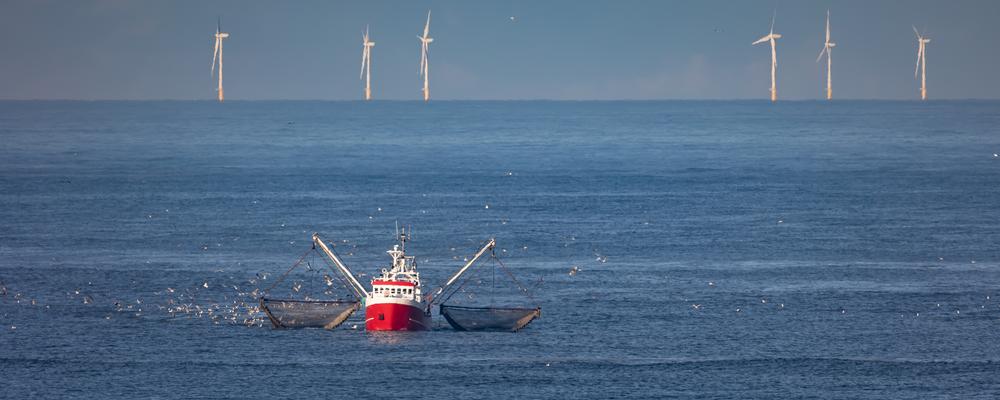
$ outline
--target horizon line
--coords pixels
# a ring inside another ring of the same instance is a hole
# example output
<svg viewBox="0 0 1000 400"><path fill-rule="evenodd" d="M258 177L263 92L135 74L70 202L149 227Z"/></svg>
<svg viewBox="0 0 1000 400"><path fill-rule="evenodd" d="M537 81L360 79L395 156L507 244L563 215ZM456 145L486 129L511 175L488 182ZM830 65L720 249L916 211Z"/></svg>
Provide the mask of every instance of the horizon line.
<svg viewBox="0 0 1000 400"><path fill-rule="evenodd" d="M595 98L573 99L528 98L518 99L436 99L429 101L425 101L421 99L311 99L275 98L271 99L262 98L258 99L227 99L226 102L349 102L367 103L371 102L479 102L664 102L679 101L692 102L696 101L713 102L739 101L754 102L759 101L771 103L771 99L763 98L683 98L637 99L624 98L616 99L599 99ZM173 98L151 99L105 98L92 99L76 98L27 98L21 99L11 98L5 99L0 97L0 102L218 102L215 98L195 99ZM907 102L971 101L1000 101L1000 97L991 98L983 97L968 97L962 98L939 98L923 100L918 98L841 98L837 99L813 98L802 98L780 99L774 102L831 102L854 101Z"/></svg>

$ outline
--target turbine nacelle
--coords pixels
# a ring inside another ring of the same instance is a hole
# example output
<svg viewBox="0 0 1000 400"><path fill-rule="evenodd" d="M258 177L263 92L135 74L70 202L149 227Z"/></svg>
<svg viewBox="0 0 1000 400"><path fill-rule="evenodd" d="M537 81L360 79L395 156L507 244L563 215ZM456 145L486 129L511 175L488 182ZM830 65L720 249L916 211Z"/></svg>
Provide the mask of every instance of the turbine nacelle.
<svg viewBox="0 0 1000 400"><path fill-rule="evenodd" d="M217 38L227 38L230 36L229 33L218 33L214 36Z"/></svg>

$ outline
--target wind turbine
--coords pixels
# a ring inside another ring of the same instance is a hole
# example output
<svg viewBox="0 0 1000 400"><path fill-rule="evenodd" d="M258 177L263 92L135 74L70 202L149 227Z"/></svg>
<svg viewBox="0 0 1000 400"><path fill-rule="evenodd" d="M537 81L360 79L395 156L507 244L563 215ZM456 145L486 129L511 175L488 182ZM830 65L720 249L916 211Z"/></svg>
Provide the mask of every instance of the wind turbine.
<svg viewBox="0 0 1000 400"><path fill-rule="evenodd" d="M752 43L752 45L755 45L766 42L770 42L772 59L771 68L771 86L770 90L771 96L771 102L777 101L776 76L777 59L776 54L776 40L783 36L773 32L774 22L775 17L772 15L771 28L769 34Z"/></svg>
<svg viewBox="0 0 1000 400"><path fill-rule="evenodd" d="M223 39L228 38L230 33L221 32L221 18L220 16L217 26L217 30L215 34L215 46L212 65L212 74L214 77L215 71L216 59L218 62L218 86L217 90L218 94L218 102L224 102L223 75Z"/></svg>
<svg viewBox="0 0 1000 400"><path fill-rule="evenodd" d="M424 78L423 87L423 96L425 101L429 101L429 75L428 52L428 47L431 42L433 42L433 38L429 37L429 28L431 13L429 10L423 33L423 36L418 36L418 38L421 42L421 51L420 74Z"/></svg>
<svg viewBox="0 0 1000 400"><path fill-rule="evenodd" d="M828 9L826 24L826 37L823 48L820 53L816 61L818 63L825 53L827 57L827 78L826 97L829 101L832 97L832 48L836 46L836 44L830 41L830 12Z"/></svg>
<svg viewBox="0 0 1000 400"><path fill-rule="evenodd" d="M365 80L365 100L370 100L371 98L370 78L371 72L371 49L376 43L370 40L368 27L366 25L366 30L363 36L363 50L361 68L361 78Z"/></svg>
<svg viewBox="0 0 1000 400"><path fill-rule="evenodd" d="M921 95L921 100L927 100L926 77L926 51L924 46L932 40L922 36L914 25L913 28L918 40L918 52L916 65L914 75L915 79L917 77L918 71L921 72L921 85L920 89Z"/></svg>

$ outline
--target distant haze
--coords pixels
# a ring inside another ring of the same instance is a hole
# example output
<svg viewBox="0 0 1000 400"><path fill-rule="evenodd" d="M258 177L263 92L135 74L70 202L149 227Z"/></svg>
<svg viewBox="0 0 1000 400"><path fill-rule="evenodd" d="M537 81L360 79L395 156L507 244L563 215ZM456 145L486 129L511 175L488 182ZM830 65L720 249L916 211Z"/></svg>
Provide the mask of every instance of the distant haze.
<svg viewBox="0 0 1000 400"><path fill-rule="evenodd" d="M554 1L248 1L0 0L0 99L215 99L215 84L210 75L216 18L222 15L222 27L232 35L225 43L225 88L227 100L292 99L354 100L363 98L363 82L359 80L362 32L368 23L376 45L372 54L372 93L378 99L419 100L419 40L427 10L432 10L430 58L431 99L764 99L768 98L770 54L767 46L750 46L752 42L767 33L773 10L778 12L774 31L784 36L778 43L778 99L819 99L824 96L825 64L814 62L822 47L826 9L832 9L833 95L835 99L919 99L919 82L912 77L918 44L910 25L916 25L932 40L927 47L928 98L932 99L997 98L1000 91L1000 0L925 1Z"/></svg>

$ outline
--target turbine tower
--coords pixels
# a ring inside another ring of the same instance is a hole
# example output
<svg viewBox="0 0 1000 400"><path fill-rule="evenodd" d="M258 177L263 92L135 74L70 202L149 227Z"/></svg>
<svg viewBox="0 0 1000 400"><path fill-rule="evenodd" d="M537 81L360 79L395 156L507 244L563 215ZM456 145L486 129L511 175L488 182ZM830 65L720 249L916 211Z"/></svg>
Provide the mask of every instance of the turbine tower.
<svg viewBox="0 0 1000 400"><path fill-rule="evenodd" d="M371 100L371 89L370 85L371 65L371 49L376 43L370 40L368 27L366 25L366 30L363 35L363 50L361 68L361 79L365 79L365 100Z"/></svg>
<svg viewBox="0 0 1000 400"><path fill-rule="evenodd" d="M221 17L217 24L217 30L215 34L215 46L212 65L212 74L214 77L215 71L216 59L218 62L218 86L217 90L219 103L224 101L223 76L223 39L228 38L230 33L221 32Z"/></svg>
<svg viewBox="0 0 1000 400"><path fill-rule="evenodd" d="M924 46L932 40L922 36L915 26L913 28L918 40L918 52L916 65L914 75L915 79L920 71L921 79L921 85L920 90L921 96L921 100L927 100L926 75L926 51Z"/></svg>
<svg viewBox="0 0 1000 400"><path fill-rule="evenodd" d="M769 34L752 43L752 45L755 45L766 42L770 42L772 60L771 65L771 86L770 90L771 96L770 98L772 102L777 101L776 76L777 59L776 54L776 39L782 38L782 35L774 33L773 26L774 28L774 16L772 16L771 27Z"/></svg>
<svg viewBox="0 0 1000 400"><path fill-rule="evenodd" d="M420 74L423 78L423 96L425 101L429 101L429 75L428 52L428 47L431 42L433 42L433 38L429 37L429 28L431 13L429 10L423 33L423 36L418 36L418 38L421 42L421 51Z"/></svg>
<svg viewBox="0 0 1000 400"><path fill-rule="evenodd" d="M830 12L828 9L826 24L826 37L823 49L821 51L816 61L818 63L822 58L825 53L827 60L827 73L826 96L827 100L832 99L832 48L836 46L836 44L830 41Z"/></svg>

